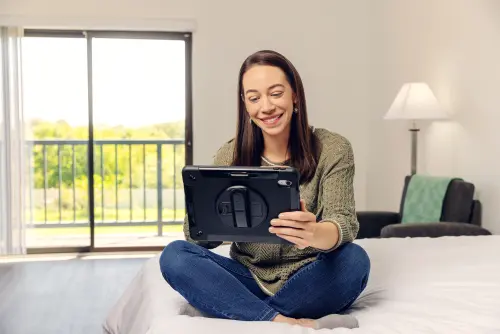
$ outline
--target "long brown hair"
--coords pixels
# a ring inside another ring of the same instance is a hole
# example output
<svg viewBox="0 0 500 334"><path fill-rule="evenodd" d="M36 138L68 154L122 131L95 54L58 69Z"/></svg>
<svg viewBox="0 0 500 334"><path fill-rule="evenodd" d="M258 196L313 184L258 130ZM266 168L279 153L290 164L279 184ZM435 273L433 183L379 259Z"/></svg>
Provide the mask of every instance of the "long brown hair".
<svg viewBox="0 0 500 334"><path fill-rule="evenodd" d="M268 50L263 50L250 55L243 63L240 69L238 83L238 109L237 132L235 139L235 145L233 161L233 165L238 166L261 166L261 158L264 148L264 141L262 130L251 121L244 104L242 79L245 72L255 65L266 65L280 68L285 74L287 79L295 95L297 112L293 112L291 123L289 141L289 148L291 165L299 171L301 179L301 183L309 181L314 175L318 162L317 160L319 148L308 122L305 94L301 78L297 71L291 62L282 55L274 51Z"/></svg>

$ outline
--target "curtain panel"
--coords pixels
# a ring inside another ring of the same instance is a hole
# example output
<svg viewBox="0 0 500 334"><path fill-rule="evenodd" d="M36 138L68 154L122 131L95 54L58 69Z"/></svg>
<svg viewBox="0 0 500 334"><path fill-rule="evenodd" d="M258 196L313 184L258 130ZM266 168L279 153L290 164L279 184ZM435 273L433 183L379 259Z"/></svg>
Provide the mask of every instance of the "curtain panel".
<svg viewBox="0 0 500 334"><path fill-rule="evenodd" d="M25 229L25 191L27 171L25 161L24 123L22 105L21 58L21 47L22 29L14 27L0 27L0 38L1 46L0 59L1 63L0 70L0 203L0 255L26 254Z"/></svg>

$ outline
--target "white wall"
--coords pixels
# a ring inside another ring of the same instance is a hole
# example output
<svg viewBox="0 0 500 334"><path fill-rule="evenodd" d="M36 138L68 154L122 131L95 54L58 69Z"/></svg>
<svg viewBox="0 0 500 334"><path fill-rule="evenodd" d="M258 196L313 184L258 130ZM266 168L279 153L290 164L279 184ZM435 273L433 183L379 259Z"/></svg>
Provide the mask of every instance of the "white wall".
<svg viewBox="0 0 500 334"><path fill-rule="evenodd" d="M73 18L77 25L79 18L99 18L103 21L129 21L137 26L152 19L172 18L195 19L197 27L194 37L194 144L195 163L207 163L220 144L234 134L234 127L218 129L223 119L235 124L237 71L243 59L256 49L271 48L284 53L295 63L304 79L311 119L315 125L329 128L349 137L355 149L357 172L355 184L358 209L394 210L398 207L403 179L410 167L410 140L406 124L383 121L382 117L402 84L407 81L423 80L428 82L442 101L453 113L453 119L449 122L424 126L420 135L419 172L463 177L476 183L479 197L484 204L484 225L496 233L500 233L500 220L496 216L495 204L500 202L500 134L498 130L500 101L500 38L500 2L493 0L389 0L315 1L313 5L305 1L277 1L255 0L249 3L229 0L96 0L76 1L54 0L3 0L0 5L0 18L18 16L28 20L48 18L56 19Z"/></svg>
<svg viewBox="0 0 500 334"><path fill-rule="evenodd" d="M370 19L369 9L364 0L342 1L315 1L313 6L304 1L278 1L256 0L249 2L226 0L184 0L180 1L154 0L94 0L78 1L56 0L3 0L0 6L0 16L5 18L20 17L33 22L39 20L68 21L68 16L76 26L79 20L98 19L102 22L128 20L137 27L142 20L168 18L195 19L197 28L193 40L194 110L194 163L209 163L217 148L235 132L237 94L236 87L239 67L246 56L259 49L270 48L283 53L296 65L304 80L311 122L316 126L326 127L347 137L353 143L357 167L357 174L355 183L358 208L364 208L366 203L367 134L369 96L367 86L369 69L368 65L369 43L367 36ZM221 122L230 121L231 127L222 129Z"/></svg>
<svg viewBox="0 0 500 334"><path fill-rule="evenodd" d="M462 177L475 183L477 187L477 197L484 203L484 226L495 233L500 233L500 220L497 206L500 201L500 93L500 2L493 0L467 0L415 1L385 0L378 3L372 35L377 40L373 70L374 89L372 93L373 105L368 148L367 204L370 209L396 209L400 198L403 177L410 171L410 137L407 130L408 125L381 120L401 85L406 81L422 80L428 82L439 98L452 114L452 120L424 126L420 135L419 172Z"/></svg>

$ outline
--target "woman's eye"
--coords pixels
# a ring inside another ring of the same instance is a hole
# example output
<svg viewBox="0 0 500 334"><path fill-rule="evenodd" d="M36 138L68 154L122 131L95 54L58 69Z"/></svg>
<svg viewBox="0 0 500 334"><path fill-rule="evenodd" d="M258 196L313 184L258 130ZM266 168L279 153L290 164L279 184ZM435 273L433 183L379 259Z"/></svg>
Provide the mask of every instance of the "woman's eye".
<svg viewBox="0 0 500 334"><path fill-rule="evenodd" d="M270 95L274 97L279 97L283 95L283 92L274 92Z"/></svg>
<svg viewBox="0 0 500 334"><path fill-rule="evenodd" d="M249 97L249 101L251 102L255 102L258 101L258 97L257 97L251 96L253 97Z"/></svg>

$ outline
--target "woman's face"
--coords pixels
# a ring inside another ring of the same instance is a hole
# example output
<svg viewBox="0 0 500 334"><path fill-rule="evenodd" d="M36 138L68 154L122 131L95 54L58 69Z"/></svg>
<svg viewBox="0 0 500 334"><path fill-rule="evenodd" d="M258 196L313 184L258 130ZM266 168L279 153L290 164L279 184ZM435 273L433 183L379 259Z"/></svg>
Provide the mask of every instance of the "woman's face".
<svg viewBox="0 0 500 334"><path fill-rule="evenodd" d="M290 130L289 126L292 118L294 105L295 95L290 85L287 80L284 72L279 67L257 65L250 68L244 75L242 79L243 95L247 112L254 123L261 128L265 135L276 136Z"/></svg>

